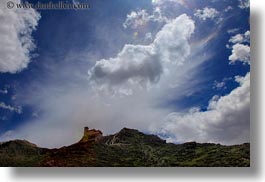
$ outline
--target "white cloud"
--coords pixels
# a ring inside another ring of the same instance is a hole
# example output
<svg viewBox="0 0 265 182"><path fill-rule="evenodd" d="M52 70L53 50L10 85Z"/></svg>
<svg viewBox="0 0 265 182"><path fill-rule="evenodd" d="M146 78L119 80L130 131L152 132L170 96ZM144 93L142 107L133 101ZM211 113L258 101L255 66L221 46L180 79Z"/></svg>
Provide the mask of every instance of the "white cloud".
<svg viewBox="0 0 265 182"><path fill-rule="evenodd" d="M250 132L250 75L249 73L244 77L236 78L236 81L240 83L240 86L233 90L230 94L221 97L215 96L210 100L207 111L198 111L186 113L173 113L169 114L167 118L162 122L158 124L157 123L150 128L151 131L161 135L166 136L170 141L179 142L195 141L200 142L210 142L226 144L236 144L245 142L249 142Z"/></svg>
<svg viewBox="0 0 265 182"><path fill-rule="evenodd" d="M9 91L5 88L6 89L0 90L1 95L2 94L7 94L8 92Z"/></svg>
<svg viewBox="0 0 265 182"><path fill-rule="evenodd" d="M145 11L147 10L132 11L130 14L127 14L127 17L124 23L123 22L123 26L125 29L129 27L133 29L136 29L143 26L147 25L149 21L156 22L168 22L168 19L164 16L163 16L160 8L159 7L155 7L153 10L152 14L150 16L149 13Z"/></svg>
<svg viewBox="0 0 265 182"><path fill-rule="evenodd" d="M246 31L244 34L245 39L244 42L250 42L250 31Z"/></svg>
<svg viewBox="0 0 265 182"><path fill-rule="evenodd" d="M224 10L226 12L228 12L234 9L233 8L232 6L227 6Z"/></svg>
<svg viewBox="0 0 265 182"><path fill-rule="evenodd" d="M15 107L8 105L3 102L0 102L0 108L8 110L12 112L17 112L15 113L21 114L22 112L22 108L20 107Z"/></svg>
<svg viewBox="0 0 265 182"><path fill-rule="evenodd" d="M149 14L145 11L147 10L140 10L137 12L133 11L129 14L127 14L127 17L124 23L123 22L123 27L126 28L130 27L134 29L138 27L139 26L146 24L148 20Z"/></svg>
<svg viewBox="0 0 265 182"><path fill-rule="evenodd" d="M244 36L243 38L242 34L238 34L230 38L229 42L234 43L234 44L237 43L242 43L244 40Z"/></svg>
<svg viewBox="0 0 265 182"><path fill-rule="evenodd" d="M147 41L152 41L153 39L152 33L150 32L149 32L145 34L145 38L143 38Z"/></svg>
<svg viewBox="0 0 265 182"><path fill-rule="evenodd" d="M0 94L8 94L9 92L9 88L12 86L8 85L4 85L3 89L0 89Z"/></svg>
<svg viewBox="0 0 265 182"><path fill-rule="evenodd" d="M89 78L92 83L96 83L100 89L115 89L118 87L119 92L124 92L127 94L131 94L132 90L128 89L136 85L147 88L153 83L158 82L162 74L165 70L165 64L171 64L178 65L183 63L190 53L190 47L188 41L195 28L194 22L185 14L183 14L165 25L157 34L153 42L148 45L125 45L120 53L116 57L108 59L104 59L97 61L94 67L89 70Z"/></svg>
<svg viewBox="0 0 265 182"><path fill-rule="evenodd" d="M250 40L250 31L247 31L243 34L236 34L236 35L231 37L229 40L229 42L233 43L234 44L238 43L249 42Z"/></svg>
<svg viewBox="0 0 265 182"><path fill-rule="evenodd" d="M222 79L223 80L219 82L215 80L213 84L213 89L218 89L216 90L225 89L227 88L226 85L227 81L231 80L233 78L229 77L228 78L226 77Z"/></svg>
<svg viewBox="0 0 265 182"><path fill-rule="evenodd" d="M246 64L250 64L250 47L247 45L236 43L238 44L233 45L232 50L232 55L229 56L230 63L232 63L232 64L236 62L237 61L238 61L242 62Z"/></svg>
<svg viewBox="0 0 265 182"><path fill-rule="evenodd" d="M239 31L239 28L232 28L234 29L229 29L227 32L227 33L232 34L233 34Z"/></svg>
<svg viewBox="0 0 265 182"><path fill-rule="evenodd" d="M226 83L223 81L219 82L215 81L213 85L213 88L218 89L225 88Z"/></svg>
<svg viewBox="0 0 265 182"><path fill-rule="evenodd" d="M0 41L1 39L0 46L1 46L0 53L0 72L4 73L8 72L11 73L15 73L20 71L27 67L31 59L30 52L35 48L33 40L31 36L32 31L35 30L38 24L38 20L40 19L40 14L33 9L29 8L29 9L18 8L8 9L6 7L7 0L5 0L0 2ZM15 0L14 3L19 3L19 0Z"/></svg>
<svg viewBox="0 0 265 182"><path fill-rule="evenodd" d="M243 85L247 80L248 82L250 78L248 77L250 76L248 73L247 77L239 76L235 76L235 81L239 83L241 85Z"/></svg>
<svg viewBox="0 0 265 182"><path fill-rule="evenodd" d="M238 7L242 9L246 9L250 7L250 1L248 0L239 0L239 4Z"/></svg>
<svg viewBox="0 0 265 182"><path fill-rule="evenodd" d="M206 7L202 9L197 9L194 14L194 16L195 16L204 21L206 21L208 19L215 20L217 23L221 21L221 19L219 11L218 11L214 8Z"/></svg>
<svg viewBox="0 0 265 182"><path fill-rule="evenodd" d="M229 57L230 63L233 64L237 61L243 62L245 64L250 64L250 46L248 45L250 41L250 31L247 31L243 34L238 34L234 36L232 36L229 40L229 42L233 44L232 47L229 45L226 46L227 48L232 49L232 53ZM243 44L244 43L246 44Z"/></svg>
<svg viewBox="0 0 265 182"><path fill-rule="evenodd" d="M120 85L125 83L134 85L135 84L140 83L144 84L156 82L158 81L160 76L163 72L161 63L157 57L153 46L131 45L125 45L121 52L118 54L116 58L112 58L107 60L104 59L97 62L93 68L89 72L91 81L95 81L97 84L102 85L106 83L110 86Z"/></svg>

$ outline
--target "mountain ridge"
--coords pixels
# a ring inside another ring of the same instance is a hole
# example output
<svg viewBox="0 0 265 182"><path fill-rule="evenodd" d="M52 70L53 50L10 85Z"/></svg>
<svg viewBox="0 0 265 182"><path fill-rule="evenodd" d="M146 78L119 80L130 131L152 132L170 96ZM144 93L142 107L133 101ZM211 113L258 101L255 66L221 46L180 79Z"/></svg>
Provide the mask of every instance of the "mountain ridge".
<svg viewBox="0 0 265 182"><path fill-rule="evenodd" d="M25 140L15 140L0 143L0 166L23 166L46 167L98 167L102 166L111 167L138 167L142 166L163 167L175 166L188 167L226 167L250 167L250 143L228 146L210 143L204 143L188 142L181 144L166 143L166 141L155 135L148 135L134 129L124 128L113 135L103 136L101 131L85 127L84 131L84 135L80 141L68 146L64 146L60 148L49 149L40 147Z"/></svg>

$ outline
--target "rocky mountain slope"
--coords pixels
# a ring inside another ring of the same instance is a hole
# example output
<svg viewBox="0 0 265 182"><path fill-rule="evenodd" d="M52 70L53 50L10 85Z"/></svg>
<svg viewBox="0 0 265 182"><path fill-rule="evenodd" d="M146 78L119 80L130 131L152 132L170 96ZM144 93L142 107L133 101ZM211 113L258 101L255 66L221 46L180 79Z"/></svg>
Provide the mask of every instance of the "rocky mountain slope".
<svg viewBox="0 0 265 182"><path fill-rule="evenodd" d="M152 166L157 167L176 166L195 167L204 166L202 167L223 166L246 167L250 166L250 144L248 143L231 146L225 146L218 144L214 144L206 143L202 144L194 142L190 142L182 144L177 144L167 143L165 141L154 135L147 135L136 130L125 128L113 135L106 136L102 136L102 132L98 130L89 130L86 126L84 133L84 137L78 142L69 146L56 149L50 149L40 148L33 144L23 140L17 140L1 143L0 144L0 166L40 166L51 167L55 166L64 167L71 167L78 166L82 167L95 166L131 166L135 167L140 166Z"/></svg>

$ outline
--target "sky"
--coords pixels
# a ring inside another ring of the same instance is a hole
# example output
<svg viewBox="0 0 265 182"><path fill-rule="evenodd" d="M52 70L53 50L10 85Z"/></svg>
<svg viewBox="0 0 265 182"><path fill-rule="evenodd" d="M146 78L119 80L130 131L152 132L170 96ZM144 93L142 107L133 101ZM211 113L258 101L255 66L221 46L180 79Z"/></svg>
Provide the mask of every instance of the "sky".
<svg viewBox="0 0 265 182"><path fill-rule="evenodd" d="M5 0L0 5L0 142L15 139L26 139L42 147L58 147L74 143L81 138L84 126L99 129L106 135L114 133L125 127L134 128L148 134L155 134L171 143L180 143L192 141L218 143L226 145L238 144L250 141L250 29L249 20L250 12L248 0L143 0L139 1L127 0L87 0L63 1L67 3L86 3L90 5L90 9L54 10L42 10L30 8L17 8L7 9ZM16 3L22 3L26 1L12 0ZM32 0L28 3L35 4L39 2Z"/></svg>

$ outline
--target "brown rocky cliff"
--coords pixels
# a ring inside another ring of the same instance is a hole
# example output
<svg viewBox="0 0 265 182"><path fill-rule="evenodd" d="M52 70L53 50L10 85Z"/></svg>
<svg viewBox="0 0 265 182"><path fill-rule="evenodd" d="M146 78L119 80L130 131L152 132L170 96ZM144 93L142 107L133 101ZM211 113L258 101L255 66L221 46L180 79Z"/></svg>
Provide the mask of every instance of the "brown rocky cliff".
<svg viewBox="0 0 265 182"><path fill-rule="evenodd" d="M82 138L79 142L79 143L92 142L98 142L102 137L102 132L100 130L90 129L87 127L85 127L84 130L84 134Z"/></svg>

